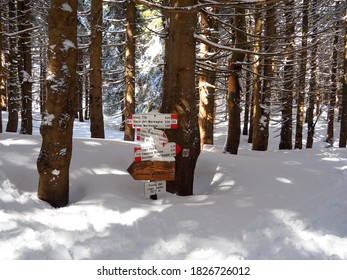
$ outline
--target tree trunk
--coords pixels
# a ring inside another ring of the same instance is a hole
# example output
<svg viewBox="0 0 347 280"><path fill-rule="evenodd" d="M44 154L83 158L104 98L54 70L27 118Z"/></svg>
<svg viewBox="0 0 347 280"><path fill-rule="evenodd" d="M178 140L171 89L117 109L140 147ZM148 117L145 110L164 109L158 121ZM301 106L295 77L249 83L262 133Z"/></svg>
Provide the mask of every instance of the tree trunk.
<svg viewBox="0 0 347 280"><path fill-rule="evenodd" d="M244 114L243 129L242 133L243 135L247 135L250 133L248 132L249 126L248 128L250 121L250 109L252 108L251 104L252 104L251 86L252 80L252 76L250 71L247 71L246 75L245 90L245 103ZM251 63L251 57L252 56L248 55L246 57L246 62L249 66Z"/></svg>
<svg viewBox="0 0 347 280"><path fill-rule="evenodd" d="M302 31L302 42L301 47L302 49L300 55L300 72L298 89L297 104L297 113L296 118L297 124L296 123L295 145L294 149L302 149L303 132L304 116L305 98L306 76L307 52L307 48L306 50L307 45L308 23L308 12L310 0L304 0L303 5Z"/></svg>
<svg viewBox="0 0 347 280"><path fill-rule="evenodd" d="M6 129L7 132L17 132L18 126L18 121L19 119L18 114L20 107L20 99L18 87L18 69L17 46L17 37L12 35L9 40L9 61L10 65L9 67L8 90L8 121ZM11 33L16 33L17 29L17 17L15 0L10 0L8 6L9 4L9 19L11 23L10 28Z"/></svg>
<svg viewBox="0 0 347 280"><path fill-rule="evenodd" d="M32 130L33 126L32 121L32 72L31 49L31 40L30 31L27 29L32 27L31 20L31 15L30 0L24 0L22 1L18 1L18 16L20 19L18 26L21 33L19 39L19 45L18 43L20 60L19 65L19 77L20 81L22 98L21 101L21 125L20 134L32 134Z"/></svg>
<svg viewBox="0 0 347 280"><path fill-rule="evenodd" d="M264 144L265 124L263 117L262 119L263 112L262 104L261 81L260 76L262 72L262 66L261 59L260 55L254 54L254 73L253 96L253 111L252 115L253 117L252 121L253 125L252 142L252 150L265 151L268 146ZM261 38L263 21L260 12L256 12L255 15L255 35L254 52L257 53L261 52Z"/></svg>
<svg viewBox="0 0 347 280"><path fill-rule="evenodd" d="M41 115L43 115L45 111L47 96L47 90L46 86L44 82L45 80L45 76L47 72L47 56L46 58L47 49L45 41L46 41L46 38L43 38L40 42L40 111Z"/></svg>
<svg viewBox="0 0 347 280"><path fill-rule="evenodd" d="M347 141L347 9L346 7L345 14L345 22L344 27L345 27L344 48L344 75L342 89L341 113L340 132L339 147L342 148L346 147Z"/></svg>
<svg viewBox="0 0 347 280"><path fill-rule="evenodd" d="M294 2L295 1L291 0L285 3L285 9L286 31L285 33L286 37L285 41L286 45L286 53L287 51L284 67L283 80L284 78L281 100L281 104L282 108L281 111L282 115L281 124L281 133L280 140L279 149L292 149L292 126L293 118L292 120L293 97L294 70L294 57L295 59L293 44L294 40L293 37L295 29L295 23L292 16L293 11L294 7Z"/></svg>
<svg viewBox="0 0 347 280"><path fill-rule="evenodd" d="M5 64L3 52L3 39L2 30L3 32L2 23L2 18L0 15L0 133L4 132L3 131L2 118L2 111L5 110L6 110L6 95L5 80L6 76L5 73L5 69L3 65Z"/></svg>
<svg viewBox="0 0 347 280"><path fill-rule="evenodd" d="M98 0L91 0L91 34L90 57L90 65L91 69L90 74L90 129L92 138L105 138L104 125L103 114L102 85L102 15L103 17L102 8L102 1Z"/></svg>
<svg viewBox="0 0 347 280"><path fill-rule="evenodd" d="M211 47L207 44L201 43L200 46L200 56L204 64L200 70L199 79L199 123L201 143L201 150L205 144L213 144L214 139L213 138L215 115L215 89L216 75L215 70L209 69L208 64L217 62L214 60L208 60L208 53L213 51ZM212 32L218 28L215 20L207 15L203 10L200 15L200 23L202 36L207 39L211 41L216 41L216 39L212 36Z"/></svg>
<svg viewBox="0 0 347 280"><path fill-rule="evenodd" d="M332 61L331 72L331 88L329 92L328 101L328 124L326 142L332 146L334 141L334 130L335 108L336 104L337 86L337 79L338 57L338 47L339 37L340 21L336 19L335 28L335 33L333 43ZM338 19L339 11L339 2L335 2L335 10Z"/></svg>
<svg viewBox="0 0 347 280"><path fill-rule="evenodd" d="M179 144L183 151L176 156L176 177L175 181L167 181L167 191L183 196L193 194L193 190L194 172L197 160L200 153L200 139L198 123L198 102L195 89L195 59L196 55L195 50L196 44L194 36L194 32L197 24L197 14L193 12L191 13L170 13L169 18L170 23L168 33L165 52L165 64L162 106L160 110L161 113L173 113L178 115L178 126L177 130L167 130L166 133L170 141ZM197 0L174 0L170 2L173 7L180 6L191 6L197 4Z"/></svg>
<svg viewBox="0 0 347 280"><path fill-rule="evenodd" d="M311 39L313 46L311 50L311 76L309 84L308 105L306 112L306 117L308 129L307 134L306 148L313 148L313 139L315 127L314 120L314 110L316 98L317 90L317 45L316 47L317 39L317 28L314 24L312 32L313 34ZM317 5L317 0L313 0L311 8L312 10L312 19L315 23L317 19L317 13L316 9Z"/></svg>
<svg viewBox="0 0 347 280"><path fill-rule="evenodd" d="M52 0L48 18L49 49L48 58L48 73L46 81L47 89L47 95L46 110L43 116L40 131L42 138L42 144L40 153L37 162L37 166L39 174L38 197L43 200L48 202L54 207L62 207L68 205L69 191L69 170L72 151L72 138L73 124L75 116L77 99L76 90L77 50L77 0Z"/></svg>
<svg viewBox="0 0 347 280"><path fill-rule="evenodd" d="M228 109L228 128L227 137L224 149L224 151L233 154L237 154L239 145L241 132L240 107L240 92L241 90L239 82L240 75L239 74L242 68L240 64L244 61L245 54L244 52L234 51L228 63L228 69L231 73L228 78L227 111ZM245 8L235 8L235 21L236 29L235 34L236 38L235 47L238 48L247 48L246 24L245 17Z"/></svg>
<svg viewBox="0 0 347 280"><path fill-rule="evenodd" d="M129 0L127 3L127 14L126 37L126 63L125 84L126 88L125 105L124 116L125 114L124 122L124 140L129 141L134 141L135 135L134 129L127 124L127 120L131 115L135 113L135 38L136 16L136 6L133 1Z"/></svg>

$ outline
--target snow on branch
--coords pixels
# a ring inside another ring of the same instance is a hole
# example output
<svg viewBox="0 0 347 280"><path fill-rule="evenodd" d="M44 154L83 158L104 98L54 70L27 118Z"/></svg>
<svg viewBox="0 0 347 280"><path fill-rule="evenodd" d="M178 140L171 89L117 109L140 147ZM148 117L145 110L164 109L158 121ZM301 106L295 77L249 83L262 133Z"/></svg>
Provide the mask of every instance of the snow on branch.
<svg viewBox="0 0 347 280"><path fill-rule="evenodd" d="M163 12L170 13L170 12L179 13L185 13L196 12L203 8L208 7L224 7L229 6L227 7L243 4L252 4L259 5L272 4L277 3L282 1L284 0L265 0L261 1L257 0L246 0L230 1L226 0L214 1L209 1L209 0L199 3L195 5L183 7L179 7L165 6L158 4L152 2L147 0L130 0L132 1L136 4L141 4L153 9L159 10Z"/></svg>

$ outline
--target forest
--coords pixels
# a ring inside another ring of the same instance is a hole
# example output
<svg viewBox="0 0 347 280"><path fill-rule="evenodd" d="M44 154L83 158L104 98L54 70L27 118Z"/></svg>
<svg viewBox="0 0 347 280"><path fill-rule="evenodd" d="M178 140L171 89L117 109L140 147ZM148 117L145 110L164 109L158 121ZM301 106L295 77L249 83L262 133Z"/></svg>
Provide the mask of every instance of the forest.
<svg viewBox="0 0 347 280"><path fill-rule="evenodd" d="M331 146L337 141L340 148L346 148L347 126L347 90L346 1L328 0L231 0L185 0L103 0L0 0L1 9L0 28L0 106L0 132L33 134L33 112L40 112L42 144L37 160L37 168L39 173L38 196L55 207L65 206L68 202L69 176L74 122L89 122L91 138L105 138L104 116L113 116L126 141L135 141L135 130L127 123L131 114L153 112L178 114L178 129L165 131L169 139L190 152L188 157L176 155L176 179L167 183L167 190L182 197L193 194L194 170L199 156L205 145L214 145L215 125L227 123L227 133L223 153L238 155L241 135L246 135L253 151L264 151L268 150L269 136L278 138L278 150L311 149L314 142L316 123L324 120L327 124L325 142ZM270 123L276 123L279 127L273 136L270 132ZM7 123L3 123L1 110L8 113ZM339 124L339 135L334 135L335 124Z"/></svg>

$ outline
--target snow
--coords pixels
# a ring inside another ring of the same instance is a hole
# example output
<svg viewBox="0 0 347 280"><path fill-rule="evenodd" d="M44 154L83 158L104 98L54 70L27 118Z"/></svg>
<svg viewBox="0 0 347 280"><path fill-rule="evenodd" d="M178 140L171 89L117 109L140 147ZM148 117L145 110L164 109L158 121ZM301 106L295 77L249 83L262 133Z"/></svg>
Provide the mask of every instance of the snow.
<svg viewBox="0 0 347 280"><path fill-rule="evenodd" d="M71 13L73 11L71 6L69 5L70 4L66 2L61 5L61 9L64 11L70 12Z"/></svg>
<svg viewBox="0 0 347 280"><path fill-rule="evenodd" d="M223 154L226 131L225 125L218 125L214 145L205 146L197 163L193 196L179 197L166 192L158 195L158 201L144 197L144 181L136 181L127 173L127 169L134 159L134 147L141 144L122 141L123 134L109 123L106 132L107 140L90 138L88 122L80 123L75 121L73 152L70 173L70 202L67 207L55 209L37 198L38 174L36 168L36 160L40 151L41 139L37 130L40 124L35 124L35 136L0 133L0 259L210 259L347 259L347 150L328 146L323 141L327 127L324 122L317 124L314 148L310 150L277 150L279 139L270 136L269 150L265 152L252 151L243 135L238 155ZM4 121L8 117L3 113Z"/></svg>

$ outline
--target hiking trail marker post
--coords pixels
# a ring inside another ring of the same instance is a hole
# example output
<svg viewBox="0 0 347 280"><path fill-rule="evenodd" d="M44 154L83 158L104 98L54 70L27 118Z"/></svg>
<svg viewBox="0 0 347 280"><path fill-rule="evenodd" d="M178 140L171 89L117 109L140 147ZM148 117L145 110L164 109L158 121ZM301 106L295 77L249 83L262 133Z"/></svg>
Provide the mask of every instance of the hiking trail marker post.
<svg viewBox="0 0 347 280"><path fill-rule="evenodd" d="M130 127L136 129L137 138L136 139L143 142L140 147L134 147L134 160L127 170L132 177L136 180L148 180L150 181L145 183L145 196L155 200L158 193L166 192L166 180L175 180L175 157L181 150L180 146L173 142L169 142L165 132L159 129L177 129L177 114L172 114L149 113L147 114L132 114L127 121Z"/></svg>

